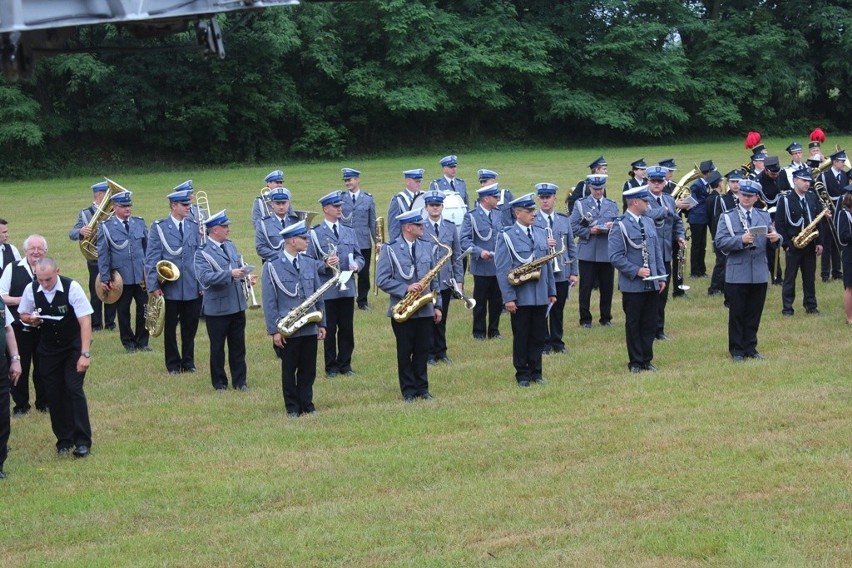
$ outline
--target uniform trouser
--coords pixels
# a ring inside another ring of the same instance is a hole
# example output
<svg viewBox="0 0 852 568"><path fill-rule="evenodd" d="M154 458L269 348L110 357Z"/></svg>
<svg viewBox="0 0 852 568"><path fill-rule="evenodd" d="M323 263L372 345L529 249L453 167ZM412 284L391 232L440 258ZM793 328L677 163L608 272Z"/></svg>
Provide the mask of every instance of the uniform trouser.
<svg viewBox="0 0 852 568"><path fill-rule="evenodd" d="M725 286L729 307L728 333L729 337L729 351L732 356L747 356L756 352L757 340L757 335L764 306L767 288L767 283L753 284L738 284L726 282Z"/></svg>
<svg viewBox="0 0 852 568"><path fill-rule="evenodd" d="M316 362L318 347L318 340L316 334L285 338L284 348L274 348L281 361L281 371L282 389L286 412L299 414L308 413L315 410L313 402L313 387L316 376Z"/></svg>
<svg viewBox="0 0 852 568"><path fill-rule="evenodd" d="M660 335L665 333L665 312L669 295L669 290L672 282L671 267L671 261L665 261L664 263L667 275L666 286L662 292L658 294L657 317L655 336Z"/></svg>
<svg viewBox="0 0 852 568"><path fill-rule="evenodd" d="M564 310L570 286L570 282L566 281L556 282L556 301L551 308L550 313L547 319L547 331L545 341L545 351L561 351L565 348L565 344L563 340L564 326Z"/></svg>
<svg viewBox="0 0 852 568"><path fill-rule="evenodd" d="M54 352L41 350L36 355L39 359L39 364L47 385L49 409L52 428L57 440L56 445L57 449L66 449L76 446L91 446L92 436L87 401L83 388L85 373L79 373L76 368L80 356L79 345L69 350Z"/></svg>
<svg viewBox="0 0 852 568"><path fill-rule="evenodd" d="M724 291L724 284L727 256L718 249L714 243L713 248L715 256L715 260L708 292L715 291Z"/></svg>
<svg viewBox="0 0 852 568"><path fill-rule="evenodd" d="M693 276L701 276L706 274L706 268L705 259L707 232L708 226L707 224L690 223L691 240L690 257L690 274Z"/></svg>
<svg viewBox="0 0 852 568"><path fill-rule="evenodd" d="M412 397L428 393L428 380L427 363L429 347L433 331L434 321L432 317L415 317L403 322L391 321L396 341L398 375L401 392L404 397Z"/></svg>
<svg viewBox="0 0 852 568"><path fill-rule="evenodd" d="M10 435L10 416L7 410L10 403L10 387L11 383L8 372L9 366L4 356L0 360L0 471L2 471L8 452L8 443Z"/></svg>
<svg viewBox="0 0 852 568"><path fill-rule="evenodd" d="M673 277L673 282L674 286L672 292L672 297L679 297L685 295L685 291L678 287L684 284L684 277L685 265L682 270L677 260L677 256L680 245L676 234L673 233L672 238L672 250L675 257L673 261L676 267L674 276ZM681 215L682 219L685 216Z"/></svg>
<svg viewBox="0 0 852 568"><path fill-rule="evenodd" d="M192 300L165 300L164 346L165 356L165 364L168 371L178 371L191 369L195 367L194 358L194 351L195 337L197 332L202 304L202 297ZM177 340L177 327L180 323L181 347L179 351Z"/></svg>
<svg viewBox="0 0 852 568"><path fill-rule="evenodd" d="M529 381L542 378L542 358L547 332L547 321L545 316L548 306L533 305L535 306L517 306L516 312L510 317L513 334L513 363L515 370L515 377L517 381Z"/></svg>
<svg viewBox="0 0 852 568"><path fill-rule="evenodd" d="M89 274L89 280L88 285L90 296L90 302L94 311L92 315L92 325L93 331L105 327L114 327L116 318L117 307L117 303L109 304L104 304L96 294L96 283L99 278L99 271L97 262L93 263L87 262L87 267Z"/></svg>
<svg viewBox="0 0 852 568"><path fill-rule="evenodd" d="M447 357L446 329L450 303L452 296L452 290L448 288L440 291L442 302L442 317L440 322L434 325L433 330L431 347L429 353L430 358L437 359Z"/></svg>
<svg viewBox="0 0 852 568"><path fill-rule="evenodd" d="M29 372L32 367L32 379L35 395L35 405L38 410L48 409L48 397L47 388L39 364L38 359L35 355L41 333L40 328L24 327L18 322L12 325L17 343L22 371L19 379L16 385L11 386L11 397L14 404L14 410L27 411L31 408L29 390Z"/></svg>
<svg viewBox="0 0 852 568"><path fill-rule="evenodd" d="M777 247L768 247L766 252L768 265L770 273L770 281L774 282L783 279L783 272L782 267L779 260L779 264L776 272L775 267L776 253Z"/></svg>
<svg viewBox="0 0 852 568"><path fill-rule="evenodd" d="M228 379L225 369L225 347L226 341L228 348L228 360L234 389L247 384L246 351L245 337L246 317L244 310L233 314L218 316L205 315L205 320L210 346L209 362L211 375L211 381L214 388L228 388Z"/></svg>
<svg viewBox="0 0 852 568"><path fill-rule="evenodd" d="M815 289L816 261L816 243L812 243L802 250L792 246L785 251L785 258L786 272L784 278L782 290L782 312L792 312L796 294L796 278L801 269L802 279L803 307L807 310L817 309L817 303Z"/></svg>
<svg viewBox="0 0 852 568"><path fill-rule="evenodd" d="M149 334L145 326L144 310L147 303L147 292L138 284L125 284L122 293L116 304L119 329L121 341L125 348L141 348L148 345ZM130 303L135 302L135 328L131 328Z"/></svg>
<svg viewBox="0 0 852 568"><path fill-rule="evenodd" d="M326 337L324 341L324 360L326 373L345 373L351 371L351 360L355 345L354 338L354 312L355 298L339 298L331 300L325 300L326 320Z"/></svg>
<svg viewBox="0 0 852 568"><path fill-rule="evenodd" d="M643 366L651 363L653 359L653 346L657 322L657 309L660 295L657 290L643 292L622 292L622 305L626 319L625 323L626 341L629 361L628 366Z"/></svg>
<svg viewBox="0 0 852 568"><path fill-rule="evenodd" d="M357 272L357 306L368 306L368 296L371 288L370 273L370 266L371 262L372 248L369 247L364 249L360 249L360 251L365 260L364 267Z"/></svg>
<svg viewBox="0 0 852 568"><path fill-rule="evenodd" d="M503 307L502 296L496 276L474 276L474 282L473 297L476 302L472 315L473 325L472 331L474 338L492 338L499 335L499 322ZM486 330L486 314L487 316L487 333Z"/></svg>
<svg viewBox="0 0 852 568"><path fill-rule="evenodd" d="M594 281L598 283L600 296L600 323L604 324L612 320L612 308L614 269L611 263L579 260L580 287L579 292L579 324L592 323L592 314L590 310L592 289Z"/></svg>
<svg viewBox="0 0 852 568"><path fill-rule="evenodd" d="M821 260L821 276L824 281L830 277L837 279L842 278L842 267L840 253L832 237L825 242Z"/></svg>

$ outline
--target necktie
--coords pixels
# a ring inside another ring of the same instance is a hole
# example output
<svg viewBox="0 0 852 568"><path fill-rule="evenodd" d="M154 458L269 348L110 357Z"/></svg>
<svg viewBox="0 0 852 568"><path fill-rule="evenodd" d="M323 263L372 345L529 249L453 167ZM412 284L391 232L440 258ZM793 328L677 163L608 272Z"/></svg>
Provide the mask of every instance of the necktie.
<svg viewBox="0 0 852 568"><path fill-rule="evenodd" d="M808 223L810 222L810 217L808 213L808 210L806 200L803 196L800 200L802 211L802 216L805 222Z"/></svg>
<svg viewBox="0 0 852 568"><path fill-rule="evenodd" d="M129 223L126 219L125 221L123 221L124 226L129 236L130 231L129 228Z"/></svg>
<svg viewBox="0 0 852 568"><path fill-rule="evenodd" d="M551 215L547 215L549 227L552 229L553 225L553 219Z"/></svg>
<svg viewBox="0 0 852 568"><path fill-rule="evenodd" d="M411 257L412 261L416 263L416 241L411 243L410 250Z"/></svg>
<svg viewBox="0 0 852 568"><path fill-rule="evenodd" d="M489 211L486 213L489 223L491 222L491 211Z"/></svg>
<svg viewBox="0 0 852 568"><path fill-rule="evenodd" d="M352 202L354 206L356 202L356 194L354 193L352 193Z"/></svg>
<svg viewBox="0 0 852 568"><path fill-rule="evenodd" d="M286 218L281 218L280 221L282 229L285 228L286 228Z"/></svg>
<svg viewBox="0 0 852 568"><path fill-rule="evenodd" d="M452 190L455 191L455 188L454 181L455 180L451 179L449 184Z"/></svg>
<svg viewBox="0 0 852 568"><path fill-rule="evenodd" d="M292 263L292 264L294 268L298 273L299 269L297 258L294 257Z"/></svg>
<svg viewBox="0 0 852 568"><path fill-rule="evenodd" d="M836 173L836 179L839 187L840 184L841 186L841 175L839 172L837 175Z"/></svg>
<svg viewBox="0 0 852 568"><path fill-rule="evenodd" d="M439 235L439 224L436 222L434 225L435 236L438 237Z"/></svg>
<svg viewBox="0 0 852 568"><path fill-rule="evenodd" d="M533 241L532 233L531 231L531 227L527 227L527 234L530 240Z"/></svg>
<svg viewBox="0 0 852 568"><path fill-rule="evenodd" d="M600 200L596 200L596 204L597 210L599 213L601 209L601 205Z"/></svg>
<svg viewBox="0 0 852 568"><path fill-rule="evenodd" d="M662 196L658 196L657 195L656 200L658 204L658 205L662 206L661 197Z"/></svg>
<svg viewBox="0 0 852 568"><path fill-rule="evenodd" d="M183 239L184 235L182 223L181 221L178 226L179 232L181 239Z"/></svg>
<svg viewBox="0 0 852 568"><path fill-rule="evenodd" d="M746 213L746 216L747 224L750 228L751 224L751 213L749 209Z"/></svg>
<svg viewBox="0 0 852 568"><path fill-rule="evenodd" d="M339 237L338 228L337 230L337 225L335 222L332 227L335 238L338 239Z"/></svg>

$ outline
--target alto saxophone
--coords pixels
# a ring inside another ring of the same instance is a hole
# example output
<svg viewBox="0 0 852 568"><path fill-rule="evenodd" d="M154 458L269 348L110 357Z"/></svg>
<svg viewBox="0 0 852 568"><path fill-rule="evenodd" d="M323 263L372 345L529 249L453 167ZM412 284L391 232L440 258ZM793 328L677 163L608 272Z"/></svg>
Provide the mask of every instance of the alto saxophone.
<svg viewBox="0 0 852 568"><path fill-rule="evenodd" d="M539 280L541 275L540 267L551 260L560 256L564 253L566 247L565 240L562 238L562 248L546 255L528 262L510 270L508 274L509 285L518 286L526 282Z"/></svg>
<svg viewBox="0 0 852 568"><path fill-rule="evenodd" d="M428 303L434 303L437 298L437 293L433 291L423 295L419 292L409 291L398 303L393 306L392 313L393 320L399 323L406 321ZM441 269L452 257L452 248L442 243L433 235L432 237L438 245L447 250L447 254L420 280L421 290L425 290L433 278L438 275Z"/></svg>
<svg viewBox="0 0 852 568"><path fill-rule="evenodd" d="M285 337L289 337L296 333L301 328L310 323L319 323L322 319L322 312L319 310L309 310L326 291L336 285L339 280L341 272L337 266L329 266L333 272L333 276L300 304L294 308L285 316L277 320L276 327L279 333Z"/></svg>

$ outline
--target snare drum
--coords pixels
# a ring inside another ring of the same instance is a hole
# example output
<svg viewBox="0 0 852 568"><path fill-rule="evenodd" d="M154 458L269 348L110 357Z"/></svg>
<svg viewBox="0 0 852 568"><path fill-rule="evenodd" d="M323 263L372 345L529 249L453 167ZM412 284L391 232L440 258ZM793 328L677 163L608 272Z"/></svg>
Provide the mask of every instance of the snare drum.
<svg viewBox="0 0 852 568"><path fill-rule="evenodd" d="M442 214L443 217L455 223L457 232L460 232L464 217L467 211L467 208L461 196L458 192L450 191L445 192L444 206Z"/></svg>

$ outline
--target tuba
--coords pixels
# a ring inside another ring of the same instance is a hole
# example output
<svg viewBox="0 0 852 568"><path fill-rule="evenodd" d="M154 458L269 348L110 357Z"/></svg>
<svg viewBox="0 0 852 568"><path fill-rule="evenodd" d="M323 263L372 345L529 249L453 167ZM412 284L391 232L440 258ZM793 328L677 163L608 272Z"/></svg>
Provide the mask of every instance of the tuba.
<svg viewBox="0 0 852 568"><path fill-rule="evenodd" d="M508 274L508 280L510 285L517 286L529 281L536 281L540 279L541 273L540 267L544 265L548 262L560 256L565 252L566 245L563 239L561 250L554 251L539 258L523 264L510 270Z"/></svg>
<svg viewBox="0 0 852 568"><path fill-rule="evenodd" d="M423 289L425 289L433 278L438 275L441 269L451 258L453 253L451 247L442 243L433 235L432 237L438 245L447 250L447 254L418 282L421 284L421 292L410 291L396 304L392 307L392 316L393 320L399 323L404 322L411 318L415 313L428 303L435 303L438 294L434 291L421 295Z"/></svg>
<svg viewBox="0 0 852 568"><path fill-rule="evenodd" d="M283 337L289 337L296 333L301 328L310 323L319 323L322 319L322 312L318 310L308 311L326 291L336 285L340 278L340 271L338 267L334 266L329 266L333 272L333 276L300 304L294 308L285 316L277 320L276 325L277 330Z"/></svg>
<svg viewBox="0 0 852 568"><path fill-rule="evenodd" d="M702 176L702 175L698 166L694 164L694 168L688 172L678 181L673 189L671 194L674 199L677 200L688 197L690 194L689 187L693 182Z"/></svg>
<svg viewBox="0 0 852 568"><path fill-rule="evenodd" d="M98 257L97 246L97 235L98 225L111 217L113 213L113 205L111 199L113 195L123 192L127 190L111 180L105 177L108 187L101 202L94 212L91 220L85 225L93 231L89 237L84 237L79 240L79 245L82 255L89 261L96 261Z"/></svg>
<svg viewBox="0 0 852 568"><path fill-rule="evenodd" d="M157 296L153 294L149 294L148 301L144 308L145 328L152 337L157 337L162 334L164 328L165 318L165 299L163 295Z"/></svg>

